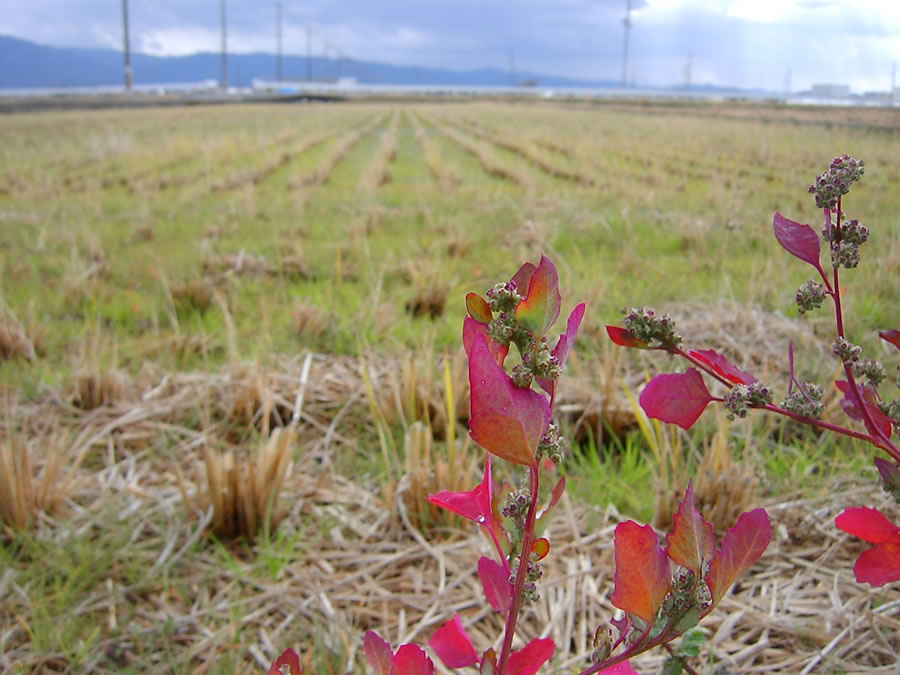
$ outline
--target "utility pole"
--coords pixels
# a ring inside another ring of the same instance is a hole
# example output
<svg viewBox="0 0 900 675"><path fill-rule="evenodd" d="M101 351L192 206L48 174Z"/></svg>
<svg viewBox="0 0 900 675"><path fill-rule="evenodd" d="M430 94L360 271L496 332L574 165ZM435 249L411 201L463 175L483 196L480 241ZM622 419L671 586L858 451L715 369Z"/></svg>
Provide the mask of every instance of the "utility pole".
<svg viewBox="0 0 900 675"><path fill-rule="evenodd" d="M132 89L133 77L130 54L129 26L128 13L128 0L122 0L123 37L124 65L124 81L126 90L130 91Z"/></svg>
<svg viewBox="0 0 900 675"><path fill-rule="evenodd" d="M685 68L685 89L691 89L692 72L692 68L693 54L689 52L688 56L687 61Z"/></svg>
<svg viewBox="0 0 900 675"><path fill-rule="evenodd" d="M629 34L632 26L631 17L632 5L631 0L627 0L626 7L626 14L623 21L624 27L624 46L623 59L622 82L623 87L627 87L628 58L629 46Z"/></svg>
<svg viewBox="0 0 900 675"><path fill-rule="evenodd" d="M281 0L278 0L276 4L277 15L276 32L276 81L281 82L283 78L282 65L282 4Z"/></svg>
<svg viewBox="0 0 900 675"><path fill-rule="evenodd" d="M221 87L225 92L228 88L228 75L227 52L227 33L226 0L220 0L221 36Z"/></svg>
<svg viewBox="0 0 900 675"><path fill-rule="evenodd" d="M509 84L511 87L515 86L516 75L515 66L515 49L511 47L509 55Z"/></svg>
<svg viewBox="0 0 900 675"><path fill-rule="evenodd" d="M308 23L306 26L306 81L310 83L312 79L311 56L311 40L312 28Z"/></svg>

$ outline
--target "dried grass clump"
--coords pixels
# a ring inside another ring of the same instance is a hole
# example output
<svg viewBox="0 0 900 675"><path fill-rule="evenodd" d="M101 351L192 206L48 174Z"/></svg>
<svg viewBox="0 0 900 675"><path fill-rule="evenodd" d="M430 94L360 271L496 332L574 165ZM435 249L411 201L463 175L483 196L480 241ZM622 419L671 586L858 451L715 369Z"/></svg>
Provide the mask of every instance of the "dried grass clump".
<svg viewBox="0 0 900 675"><path fill-rule="evenodd" d="M276 273L275 269L264 257L248 254L242 249L236 254L212 256L203 261L203 270L208 273L225 273L230 272L239 276L244 274L259 275L272 275Z"/></svg>
<svg viewBox="0 0 900 675"><path fill-rule="evenodd" d="M406 278L413 287L413 293L405 305L406 311L414 317L418 318L427 316L432 319L438 318L443 315L450 290L450 284L443 275L438 265L425 261L418 263L409 263L397 269L402 277Z"/></svg>
<svg viewBox="0 0 900 675"><path fill-rule="evenodd" d="M104 372L96 371L77 374L74 379L74 391L72 403L81 410L88 411L96 409L104 405L111 405L125 398L131 384L130 378L125 374L119 371Z"/></svg>
<svg viewBox="0 0 900 675"><path fill-rule="evenodd" d="M277 394L272 385L270 376L259 362L253 366L245 365L232 365L228 378L230 386L221 393L225 417L231 423L242 429L254 427L266 434L270 428L283 427L289 423L292 415L292 410L289 402Z"/></svg>
<svg viewBox="0 0 900 675"><path fill-rule="evenodd" d="M294 321L295 333L302 338L317 338L324 335L333 321L332 315L306 299L295 301L291 314Z"/></svg>
<svg viewBox="0 0 900 675"><path fill-rule="evenodd" d="M32 363L36 357L35 347L22 325L17 320L0 318L0 357L6 359L21 358Z"/></svg>
<svg viewBox="0 0 900 675"><path fill-rule="evenodd" d="M72 492L76 485L76 472L86 453L81 453L66 472L65 468L68 460L65 444L60 436L49 436L24 442L8 437L0 442L0 522L15 530L25 529L40 512L51 514L56 512L62 503ZM43 458L39 459L33 455L32 446L42 446Z"/></svg>
<svg viewBox="0 0 900 675"><path fill-rule="evenodd" d="M196 310L200 312L204 312L212 305L213 299L213 288L211 283L205 278L199 278L171 288L171 295L176 308L187 311Z"/></svg>
<svg viewBox="0 0 900 675"><path fill-rule="evenodd" d="M217 536L226 538L255 537L264 526L270 531L276 528L284 516L284 510L278 506L278 498L292 467L291 457L293 445L297 437L296 430L292 427L276 429L255 455L231 449L221 452L206 446L204 453L204 462L206 473L206 490L193 499L188 492L184 481L179 474L179 486L185 503L190 509L203 511L213 506L213 529Z"/></svg>

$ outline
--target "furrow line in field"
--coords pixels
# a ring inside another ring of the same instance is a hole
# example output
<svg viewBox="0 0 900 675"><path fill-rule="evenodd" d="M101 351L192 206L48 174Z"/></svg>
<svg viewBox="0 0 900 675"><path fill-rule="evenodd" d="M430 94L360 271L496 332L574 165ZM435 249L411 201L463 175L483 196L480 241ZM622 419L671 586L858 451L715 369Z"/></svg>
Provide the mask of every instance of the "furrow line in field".
<svg viewBox="0 0 900 675"><path fill-rule="evenodd" d="M429 116L425 118L434 128L444 135L452 142L476 158L479 162L484 172L491 176L511 181L523 187L529 187L532 183L530 179L519 171L515 171L499 164L493 157L454 128Z"/></svg>
<svg viewBox="0 0 900 675"><path fill-rule="evenodd" d="M391 178L389 166L396 156L397 140L397 133L400 115L394 110L387 133L382 137L382 141L377 150L374 160L366 172L361 176L359 184L359 191L370 195L376 192L379 187L390 182Z"/></svg>
<svg viewBox="0 0 900 675"><path fill-rule="evenodd" d="M426 134L417 114L407 111L413 130L414 135L422 149L425 162L433 177L444 191L451 191L456 189L461 182L460 177L447 167L443 161L439 149Z"/></svg>
<svg viewBox="0 0 900 675"><path fill-rule="evenodd" d="M485 131L470 122L462 123L444 119L444 121L456 129L518 155L547 175L562 179L580 183L591 187L595 182L594 178L583 173L554 165L536 154L525 145L502 136L493 131Z"/></svg>
<svg viewBox="0 0 900 675"><path fill-rule="evenodd" d="M310 174L288 182L289 188L298 188L306 186L316 186L325 183L333 170L349 151L359 143L383 122L389 112L384 112L378 115L363 127L347 134L337 143L331 152Z"/></svg>

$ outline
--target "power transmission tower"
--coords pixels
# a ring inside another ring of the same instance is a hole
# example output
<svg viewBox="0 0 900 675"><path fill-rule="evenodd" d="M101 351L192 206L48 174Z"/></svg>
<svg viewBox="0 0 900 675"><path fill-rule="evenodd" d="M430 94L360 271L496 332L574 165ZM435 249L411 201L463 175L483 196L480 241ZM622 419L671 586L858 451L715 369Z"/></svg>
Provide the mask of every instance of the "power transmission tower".
<svg viewBox="0 0 900 675"><path fill-rule="evenodd" d="M309 82L312 80L311 55L311 38L312 28L308 23L306 26L306 81Z"/></svg>
<svg viewBox="0 0 900 675"><path fill-rule="evenodd" d="M689 52L685 69L684 73L685 77L685 88L690 90L692 81L692 68L693 54Z"/></svg>
<svg viewBox="0 0 900 675"><path fill-rule="evenodd" d="M124 76L125 88L129 91L132 89L133 77L130 54L129 25L128 14L128 0L122 0L123 37L124 65Z"/></svg>
<svg viewBox="0 0 900 675"><path fill-rule="evenodd" d="M629 35L632 24L631 17L632 5L631 0L627 0L626 7L626 14L623 21L624 27L624 46L623 59L622 82L623 87L627 86L628 59L629 45Z"/></svg>
<svg viewBox="0 0 900 675"><path fill-rule="evenodd" d="M227 33L226 0L220 0L221 35L221 60L222 82L222 89L227 92L228 86L228 75L227 52Z"/></svg>
<svg viewBox="0 0 900 675"><path fill-rule="evenodd" d="M276 35L276 80L281 82L283 78L282 65L282 4L281 0L276 3L277 14Z"/></svg>

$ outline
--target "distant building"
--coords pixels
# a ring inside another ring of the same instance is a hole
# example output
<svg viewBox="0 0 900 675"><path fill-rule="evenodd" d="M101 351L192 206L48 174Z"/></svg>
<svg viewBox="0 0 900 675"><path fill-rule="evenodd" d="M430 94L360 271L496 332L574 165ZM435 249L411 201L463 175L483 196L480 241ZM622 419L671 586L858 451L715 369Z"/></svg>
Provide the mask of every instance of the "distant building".
<svg viewBox="0 0 900 675"><path fill-rule="evenodd" d="M818 83L811 86L811 96L818 98L829 99L844 98L850 96L850 85Z"/></svg>

